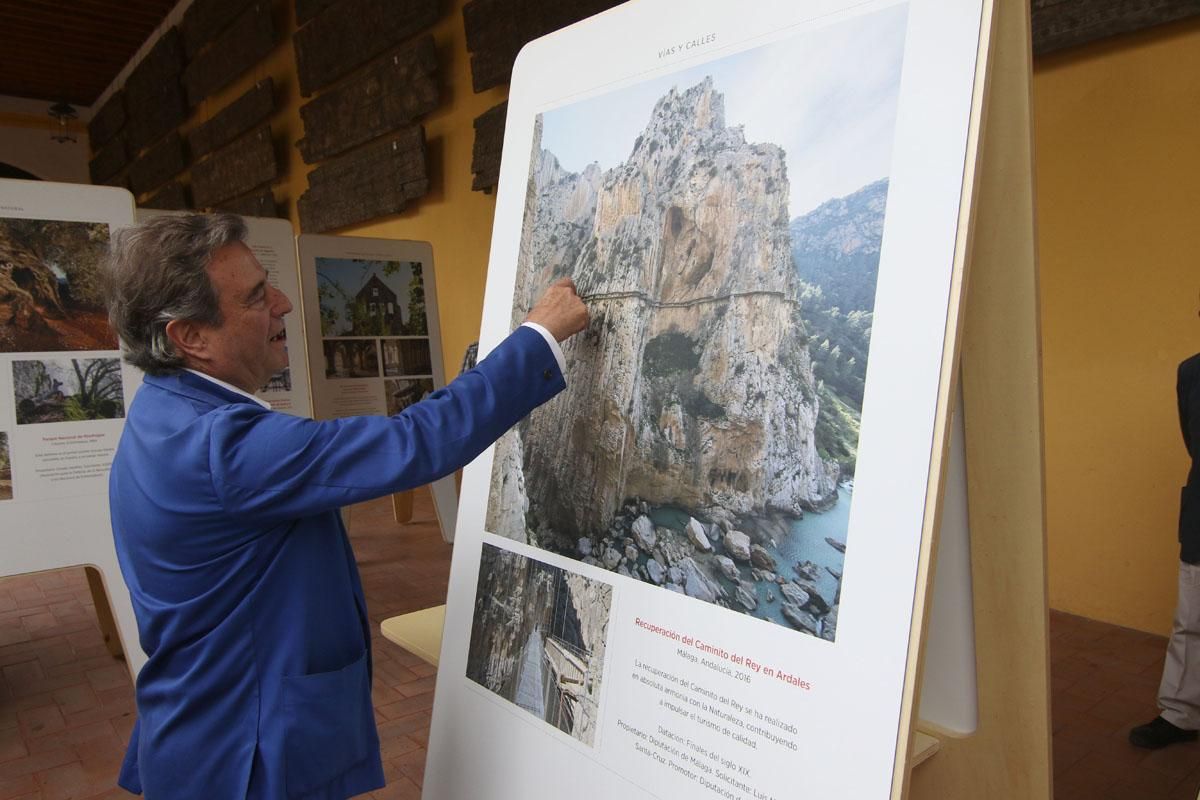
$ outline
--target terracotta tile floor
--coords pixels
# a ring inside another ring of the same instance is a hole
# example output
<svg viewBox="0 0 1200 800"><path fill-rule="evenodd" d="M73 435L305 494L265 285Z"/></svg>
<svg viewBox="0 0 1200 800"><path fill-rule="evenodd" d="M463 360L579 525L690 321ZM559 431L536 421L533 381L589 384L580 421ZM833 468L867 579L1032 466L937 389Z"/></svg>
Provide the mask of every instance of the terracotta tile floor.
<svg viewBox="0 0 1200 800"><path fill-rule="evenodd" d="M0 800L74 800L130 797L113 786L134 717L132 690L124 665L110 658L98 629L82 568L0 579ZM1200 787L1200 744L1176 745L1158 752L1139 751L1125 741L1129 726L1150 720L1165 647L1165 639L1052 611L1051 628L1055 800L1194 800ZM428 493L417 494L412 523L396 525L387 499L351 508L350 526L375 631L375 706L389 785L369 796L389 800L420 797L434 686L434 668L378 636L378 624L383 618L443 603L448 578L450 549L439 537Z"/></svg>
<svg viewBox="0 0 1200 800"><path fill-rule="evenodd" d="M1157 713L1155 699L1165 654L1165 638L1053 611L1050 616L1052 712L1055 800L1194 800L1200 788L1200 743L1177 744L1159 751L1146 751L1131 746L1127 740L1128 728L1151 720Z"/></svg>

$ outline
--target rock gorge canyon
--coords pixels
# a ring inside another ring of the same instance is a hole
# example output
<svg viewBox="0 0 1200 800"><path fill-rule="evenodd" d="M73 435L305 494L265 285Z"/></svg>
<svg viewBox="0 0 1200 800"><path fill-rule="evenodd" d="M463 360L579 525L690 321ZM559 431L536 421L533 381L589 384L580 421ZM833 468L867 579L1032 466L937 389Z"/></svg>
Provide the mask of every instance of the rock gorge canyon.
<svg viewBox="0 0 1200 800"><path fill-rule="evenodd" d="M594 163L579 172L566 171L552 152L541 148L542 117L537 118L513 304L513 324L522 321L536 296L555 278L569 275L586 301L593 319L587 331L565 343L568 389L497 443L486 524L488 531L752 614L762 602L775 602L792 626L832 640L840 589L822 591L814 582L820 568L809 560L779 567L778 541L791 535L791 524L806 513L832 507L844 466L853 462L821 450L817 430L824 385L814 373L800 277L792 250L785 151L771 143L748 143L742 128L725 123L724 98L709 78L683 91L672 89L659 99L625 162L604 171Z"/></svg>

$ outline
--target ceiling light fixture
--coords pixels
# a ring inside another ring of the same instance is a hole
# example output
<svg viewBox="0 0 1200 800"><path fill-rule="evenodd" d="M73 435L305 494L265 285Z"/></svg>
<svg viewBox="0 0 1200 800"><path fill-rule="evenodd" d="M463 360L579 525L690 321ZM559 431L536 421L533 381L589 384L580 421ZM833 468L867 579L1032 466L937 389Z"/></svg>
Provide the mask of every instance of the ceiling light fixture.
<svg viewBox="0 0 1200 800"><path fill-rule="evenodd" d="M52 140L61 144L69 142L74 143L78 140L68 128L68 122L78 118L77 110L67 102L58 102L51 106L48 111L49 115L59 122L59 131L51 136Z"/></svg>

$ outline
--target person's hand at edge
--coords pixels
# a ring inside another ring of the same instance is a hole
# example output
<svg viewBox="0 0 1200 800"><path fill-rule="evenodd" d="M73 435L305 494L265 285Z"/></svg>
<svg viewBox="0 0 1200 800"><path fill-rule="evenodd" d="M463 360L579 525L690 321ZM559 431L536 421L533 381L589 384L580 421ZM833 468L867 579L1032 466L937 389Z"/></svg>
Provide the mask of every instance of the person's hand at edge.
<svg viewBox="0 0 1200 800"><path fill-rule="evenodd" d="M589 314L585 305L578 295L573 280L567 276L551 283L530 311L525 321L543 326L559 343L586 328L589 321Z"/></svg>

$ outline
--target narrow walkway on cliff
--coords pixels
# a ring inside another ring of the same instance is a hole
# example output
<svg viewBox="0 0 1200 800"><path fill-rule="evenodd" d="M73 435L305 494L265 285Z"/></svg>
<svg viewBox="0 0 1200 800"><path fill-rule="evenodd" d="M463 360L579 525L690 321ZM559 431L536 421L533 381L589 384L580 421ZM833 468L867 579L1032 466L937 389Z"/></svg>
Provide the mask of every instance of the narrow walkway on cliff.
<svg viewBox="0 0 1200 800"><path fill-rule="evenodd" d="M540 629L535 628L531 633L524 647L514 702L520 707L542 719L545 715L545 696L543 666L543 656L544 648L542 635Z"/></svg>
<svg viewBox="0 0 1200 800"><path fill-rule="evenodd" d="M788 297L783 292L763 290L732 292L722 295L710 296L678 301L666 301L653 299L644 292L636 291L597 293L585 293L580 295L581 300L588 302L603 300L636 299L654 308L688 308L711 303L727 301L736 298L765 296L777 299L793 305L800 306L799 301Z"/></svg>

